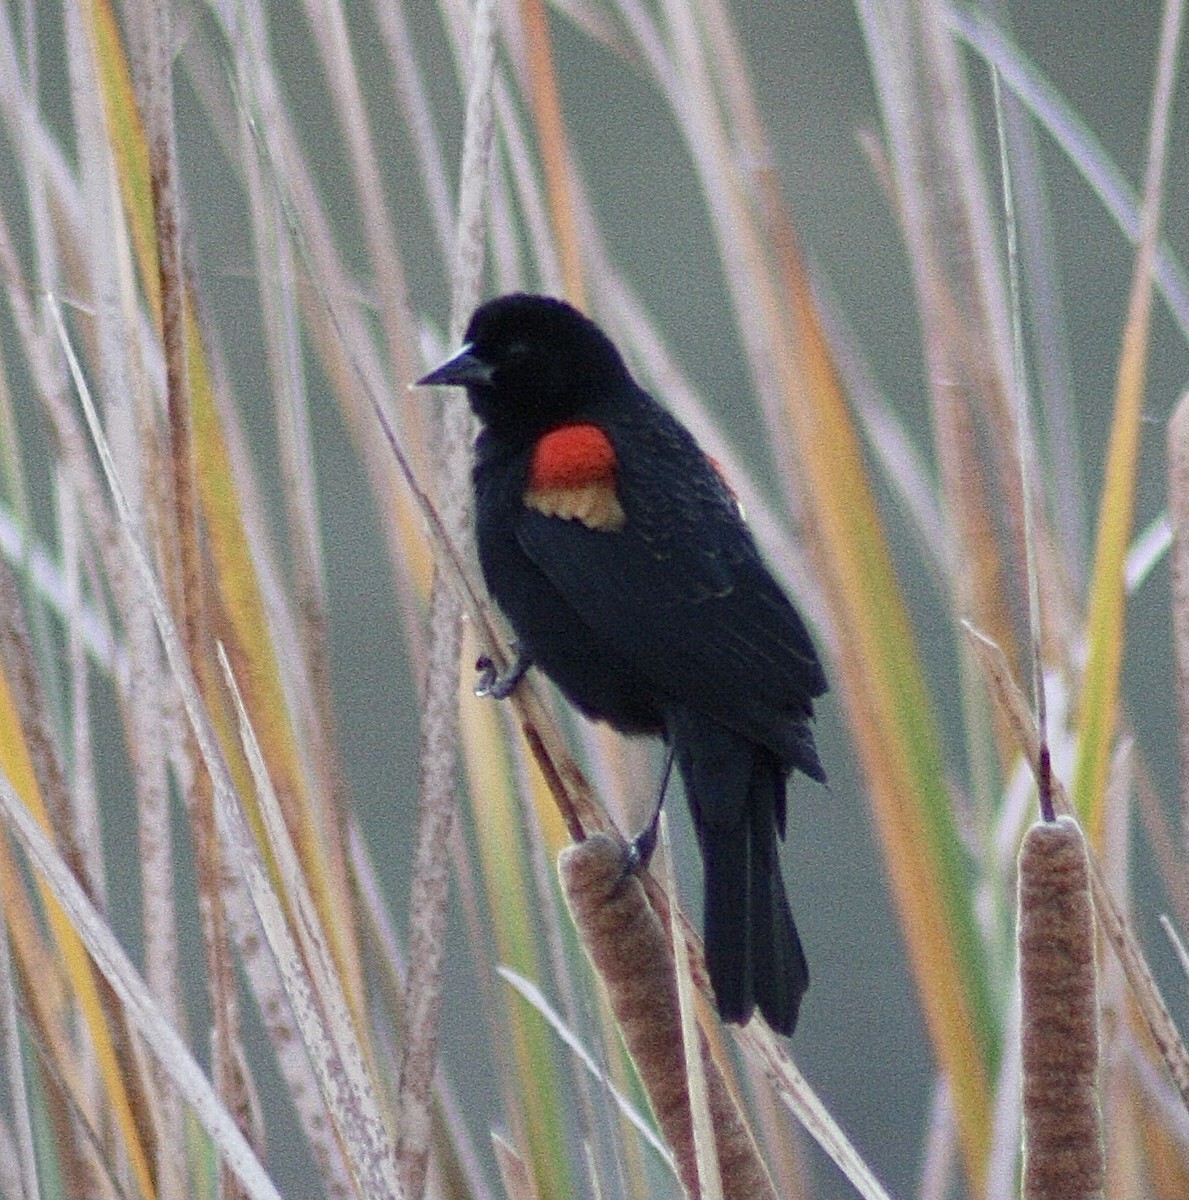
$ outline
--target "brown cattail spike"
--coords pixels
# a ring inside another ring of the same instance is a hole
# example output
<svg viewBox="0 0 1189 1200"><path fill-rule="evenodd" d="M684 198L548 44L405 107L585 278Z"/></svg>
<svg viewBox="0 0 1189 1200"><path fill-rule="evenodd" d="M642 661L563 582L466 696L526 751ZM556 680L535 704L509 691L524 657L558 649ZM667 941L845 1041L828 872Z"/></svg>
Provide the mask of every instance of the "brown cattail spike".
<svg viewBox="0 0 1189 1200"><path fill-rule="evenodd" d="M1053 822L1034 825L1025 836L1019 856L1019 914L1018 943L1021 992L1024 1137L1023 1200L1098 1200L1103 1194L1105 1169L1098 1087L1099 1041L1094 919L1085 846L1077 823L1064 815Z"/></svg>
<svg viewBox="0 0 1189 1200"><path fill-rule="evenodd" d="M672 1150L687 1194L695 1200L699 1195L691 1112L688 1096L674 965L669 940L638 879L629 871L624 843L604 834L596 834L562 852L559 864L565 894L584 946L604 984L625 1042L647 1091L662 1132ZM750 1132L702 1038L702 1051L725 1200L775 1200L775 1191Z"/></svg>

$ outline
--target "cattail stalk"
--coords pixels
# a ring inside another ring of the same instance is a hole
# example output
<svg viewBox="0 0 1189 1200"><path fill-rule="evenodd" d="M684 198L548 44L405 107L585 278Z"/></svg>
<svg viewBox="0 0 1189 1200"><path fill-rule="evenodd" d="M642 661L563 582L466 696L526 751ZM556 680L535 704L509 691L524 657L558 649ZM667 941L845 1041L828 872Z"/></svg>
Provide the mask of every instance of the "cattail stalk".
<svg viewBox="0 0 1189 1200"><path fill-rule="evenodd" d="M683 1186L693 1200L700 1196L673 958L669 940L637 877L629 871L623 841L598 833L563 851L559 863L564 891L585 949L605 986L628 1049L636 1065L663 1134L673 1152ZM748 1127L712 1057L704 1035L699 1034L724 1200L776 1200L775 1190Z"/></svg>
<svg viewBox="0 0 1189 1200"><path fill-rule="evenodd" d="M1018 942L1021 991L1024 1137L1023 1200L1099 1200L1103 1196L1105 1166L1098 1084L1099 1044L1094 914L1085 846L1077 823L1068 816L1034 825L1025 836L1019 856L1019 911Z"/></svg>

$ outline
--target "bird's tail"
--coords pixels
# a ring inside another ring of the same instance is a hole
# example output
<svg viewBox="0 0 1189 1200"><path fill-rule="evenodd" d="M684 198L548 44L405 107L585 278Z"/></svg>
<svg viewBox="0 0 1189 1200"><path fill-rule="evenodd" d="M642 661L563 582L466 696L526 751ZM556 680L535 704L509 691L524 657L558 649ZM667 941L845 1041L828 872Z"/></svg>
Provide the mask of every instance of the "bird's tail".
<svg viewBox="0 0 1189 1200"><path fill-rule="evenodd" d="M688 796L702 853L705 879L704 938L707 965L720 1016L727 1021L745 1023L757 1006L775 1032L792 1034L802 998L808 986L808 968L788 902L779 865L777 835L784 831L786 769L773 752L700 715L688 714L673 721L670 732Z"/></svg>

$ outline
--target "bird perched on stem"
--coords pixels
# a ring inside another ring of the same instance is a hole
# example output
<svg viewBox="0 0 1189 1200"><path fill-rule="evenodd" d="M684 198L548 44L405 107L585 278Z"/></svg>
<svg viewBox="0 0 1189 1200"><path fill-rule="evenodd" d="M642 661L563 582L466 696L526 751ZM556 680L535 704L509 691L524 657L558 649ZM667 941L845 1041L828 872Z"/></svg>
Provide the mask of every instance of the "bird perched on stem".
<svg viewBox="0 0 1189 1200"><path fill-rule="evenodd" d="M632 379L619 353L598 326L560 299L514 293L483 304L470 319L463 348L418 383L463 386L480 424L473 477L478 551L486 583L518 638L518 660L503 678L487 669L479 690L506 696L531 664L540 668L581 712L628 734L656 734L666 741L684 781L703 860L705 881L704 936L707 966L720 1015L727 1021L745 1023L757 1006L773 1030L791 1035L809 974L780 873L777 836L785 837L787 779L794 769L825 782L810 726L814 699L826 692L826 679L805 625L764 564L729 487L687 430ZM645 858L652 845L646 834L640 844Z"/></svg>

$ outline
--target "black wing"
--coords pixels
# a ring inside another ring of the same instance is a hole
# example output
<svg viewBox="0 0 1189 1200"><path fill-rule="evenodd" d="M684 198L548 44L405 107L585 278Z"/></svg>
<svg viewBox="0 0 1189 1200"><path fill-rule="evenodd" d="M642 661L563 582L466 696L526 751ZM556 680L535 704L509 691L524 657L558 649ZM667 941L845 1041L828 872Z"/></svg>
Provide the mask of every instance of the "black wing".
<svg viewBox="0 0 1189 1200"><path fill-rule="evenodd" d="M662 692L771 747L791 764L802 765L805 720L812 712L812 699L826 691L826 681L805 624L767 570L726 486L687 432L647 397L647 405L629 419L619 415L604 425L617 451L619 497L627 518L622 530L601 531L525 508L515 528L520 545L582 620Z"/></svg>

